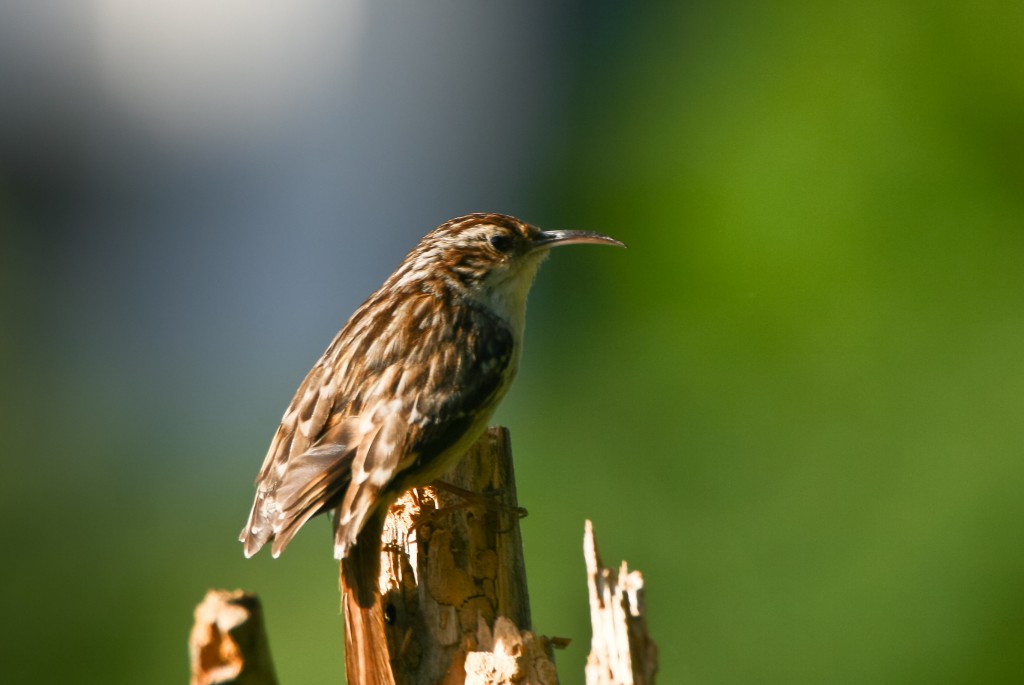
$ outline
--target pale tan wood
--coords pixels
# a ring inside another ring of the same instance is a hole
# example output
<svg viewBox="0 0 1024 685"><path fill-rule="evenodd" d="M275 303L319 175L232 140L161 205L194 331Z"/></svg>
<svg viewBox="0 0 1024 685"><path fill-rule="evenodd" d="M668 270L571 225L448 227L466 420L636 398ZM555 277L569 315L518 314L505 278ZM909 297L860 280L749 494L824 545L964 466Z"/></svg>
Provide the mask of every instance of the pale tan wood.
<svg viewBox="0 0 1024 685"><path fill-rule="evenodd" d="M191 668L191 685L235 684L240 685L276 685L277 681L274 673L259 600L255 595L239 591L210 590L194 611L194 622L189 641Z"/></svg>
<svg viewBox="0 0 1024 685"><path fill-rule="evenodd" d="M465 685L518 685L523 682L538 685L554 685L558 683L557 672L551 656L551 644L547 638L538 637L529 631L518 629L513 622L501 616L495 622L493 632L481 618L477 638L477 650L467 653L465 667Z"/></svg>
<svg viewBox="0 0 1024 685"><path fill-rule="evenodd" d="M647 630L643 575L638 571L630 571L624 561L617 571L603 566L597 549L592 523L588 520L585 526L584 549L588 578L592 627L592 644L586 667L586 685L653 685L657 668L657 649Z"/></svg>

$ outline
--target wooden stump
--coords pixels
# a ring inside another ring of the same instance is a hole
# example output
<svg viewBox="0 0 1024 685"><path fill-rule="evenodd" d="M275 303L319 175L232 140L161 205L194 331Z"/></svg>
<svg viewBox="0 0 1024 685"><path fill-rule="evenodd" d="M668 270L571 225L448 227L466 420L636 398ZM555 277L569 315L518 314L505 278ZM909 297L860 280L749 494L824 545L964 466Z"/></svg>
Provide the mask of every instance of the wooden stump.
<svg viewBox="0 0 1024 685"><path fill-rule="evenodd" d="M450 473L442 477L443 485L415 489L403 495L391 508L384 531L380 585L383 600L380 606L393 682L399 685L465 684L468 661L480 666L480 650L495 654L531 652L531 659L544 659L554 674L550 641L532 635L526 578L518 520L519 516L508 431L503 428L491 428ZM346 656L349 683L388 682L364 671L382 660L377 654ZM373 632L379 623L373 618L348 622L349 626L369 634L348 636L348 641L359 649L376 650L382 642ZM476 672L474 683L516 682L521 683L554 683L553 679L528 678L523 669L504 676L507 670L497 669L486 679ZM515 630L519 641L509 638ZM534 672L549 671L541 665Z"/></svg>

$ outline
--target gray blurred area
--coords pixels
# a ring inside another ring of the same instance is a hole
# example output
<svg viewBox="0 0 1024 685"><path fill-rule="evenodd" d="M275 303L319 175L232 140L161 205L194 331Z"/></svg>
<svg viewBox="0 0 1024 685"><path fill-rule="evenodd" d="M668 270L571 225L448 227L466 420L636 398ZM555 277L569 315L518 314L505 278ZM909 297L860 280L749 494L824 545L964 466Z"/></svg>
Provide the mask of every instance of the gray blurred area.
<svg viewBox="0 0 1024 685"><path fill-rule="evenodd" d="M357 2L251 3L103 1L82 3L44 2L6 8L0 26L0 144L8 257L43 282L28 284L48 314L40 322L66 362L113 382L161 386L190 374L202 387L193 409L246 413L236 389L222 386L224 372L236 383L247 378L253 365L265 368L255 383L275 382L266 364L282 346L323 339L425 232L451 215L480 210L524 211L531 167L544 162L552 121L564 106L564 63L558 11L527 3L494 12L467 2L441 13L415 5L398 9ZM161 399L144 390L142 397L121 396L128 411ZM324 331L307 330L311 319Z"/></svg>
<svg viewBox="0 0 1024 685"><path fill-rule="evenodd" d="M0 297L4 463L3 513L12 526L3 571L6 614L3 643L14 657L12 682L74 681L175 682L185 677L184 643L191 607L207 583L241 584L245 578L219 572L196 539L209 536L238 569L247 570L235 539L262 455L292 390L346 317L384 278L420 236L447 218L471 211L507 211L538 219L530 170L545 163L566 106L566 37L573 30L565 9L542 2L492 6L457 1L446 6L307 0L287 3L105 0L4 3L0 13ZM327 626L335 602L329 557L319 559ZM322 673L340 664L340 624L325 639ZM32 657L42 640L65 657L56 665ZM290 574L287 562L263 569L283 581ZM197 579L179 589L181 567ZM304 579L293 577L281 587L301 587Z"/></svg>

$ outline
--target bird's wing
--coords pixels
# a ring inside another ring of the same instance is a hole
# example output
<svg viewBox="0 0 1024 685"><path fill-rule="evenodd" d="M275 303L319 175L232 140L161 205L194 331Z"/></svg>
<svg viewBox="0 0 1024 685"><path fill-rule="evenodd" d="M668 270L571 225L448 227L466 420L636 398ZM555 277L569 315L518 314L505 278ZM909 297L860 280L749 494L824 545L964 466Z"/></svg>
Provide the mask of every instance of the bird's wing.
<svg viewBox="0 0 1024 685"><path fill-rule="evenodd" d="M277 489L276 500L280 509L278 516L279 525L274 529L273 555L277 557L301 526L311 517L322 511L338 506L336 522L336 555L339 559L345 555L381 496L381 492L393 478L403 455L408 452L406 445L411 433L410 427L401 414L382 402L360 415L341 418L321 439L316 446L291 460L291 465Z"/></svg>
<svg viewBox="0 0 1024 685"><path fill-rule="evenodd" d="M257 496L248 522L240 535L248 557L274 537L273 554L277 556L301 526L314 515L337 506L335 555L341 559L355 542L364 523L376 507L398 495L394 488L411 481L402 474L434 473L428 466L461 439L486 407L485 420L508 384L504 379L514 354L513 334L503 324L472 307L458 307L439 314L430 294L400 298L390 311L372 299L355 314L301 384L279 426L257 478Z"/></svg>
<svg viewBox="0 0 1024 685"><path fill-rule="evenodd" d="M444 458L452 446L467 436L467 431L476 424L482 427L508 384L504 379L515 351L513 336L502 323L492 320L482 321L478 318L487 314L462 307L443 325L421 327L421 339L406 347L404 358L392 360L377 381L377 387L392 387L392 392L370 394L381 398L376 405L362 410L361 439L352 454L349 482L335 518L335 558L344 558L355 544L364 525L377 507L387 505L407 488L434 480L446 466Z"/></svg>
<svg viewBox="0 0 1024 685"><path fill-rule="evenodd" d="M269 540L281 532L286 522L283 499L294 499L298 484L316 479L343 487L347 477L350 446L356 437L351 425L340 421L335 411L337 395L336 354L338 348L336 339L303 380L286 411L271 443L256 480L257 494L247 523L240 535L246 556L251 556ZM317 513L314 509L302 518L302 522Z"/></svg>
<svg viewBox="0 0 1024 685"><path fill-rule="evenodd" d="M482 430L489 417L508 389L517 366L517 353L514 335L505 323L485 310L464 305L446 326L433 329L430 334L436 337L428 347L442 351L422 363L424 378L422 384L428 390L419 394L416 408L422 430L412 447L419 457L420 465L430 472L430 463L441 457L473 427Z"/></svg>

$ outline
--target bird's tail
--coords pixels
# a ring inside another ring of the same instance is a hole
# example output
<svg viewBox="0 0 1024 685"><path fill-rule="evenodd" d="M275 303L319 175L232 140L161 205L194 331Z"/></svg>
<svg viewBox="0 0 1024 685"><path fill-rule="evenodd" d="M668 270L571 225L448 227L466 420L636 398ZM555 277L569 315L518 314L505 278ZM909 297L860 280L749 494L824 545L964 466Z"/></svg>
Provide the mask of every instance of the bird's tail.
<svg viewBox="0 0 1024 685"><path fill-rule="evenodd" d="M395 685L385 625L383 601L379 588L381 537L387 509L383 508L373 514L363 527L355 544L341 563L340 585L345 626L345 656L348 681L362 685Z"/></svg>
<svg viewBox="0 0 1024 685"><path fill-rule="evenodd" d="M382 604L379 595L373 605L366 607L360 605L353 593L345 593L343 597L343 607L345 627L345 655L346 671L348 682L357 683L361 685L395 685L385 628Z"/></svg>

